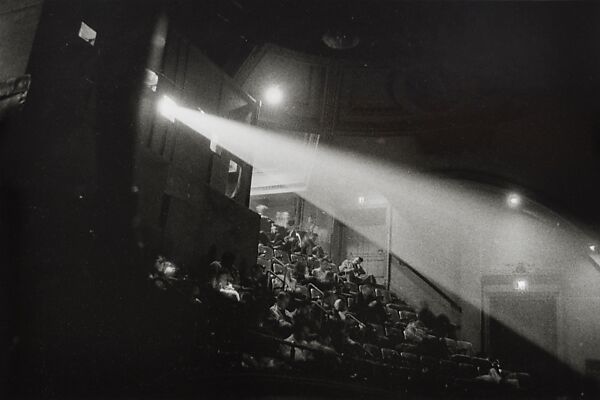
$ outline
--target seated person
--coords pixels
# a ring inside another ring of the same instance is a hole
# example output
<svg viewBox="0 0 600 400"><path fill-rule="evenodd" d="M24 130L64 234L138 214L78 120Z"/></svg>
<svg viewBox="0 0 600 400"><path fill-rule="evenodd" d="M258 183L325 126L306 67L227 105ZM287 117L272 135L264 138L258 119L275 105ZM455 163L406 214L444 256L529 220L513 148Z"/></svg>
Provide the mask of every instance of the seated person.
<svg viewBox="0 0 600 400"><path fill-rule="evenodd" d="M332 289L335 285L335 275L331 270L330 263L324 259L320 261L319 267L314 269L311 274L316 280L316 284L320 289L324 290L328 290Z"/></svg>
<svg viewBox="0 0 600 400"><path fill-rule="evenodd" d="M353 340L348 333L349 327L340 321L333 320L328 323L331 334L331 346L335 349L337 353L358 357L364 356L364 352L363 348L359 342Z"/></svg>
<svg viewBox="0 0 600 400"><path fill-rule="evenodd" d="M435 337L429 334L427 329L423 323L419 320L417 320L409 323L404 330L404 336L407 341L418 344L423 342L425 340L430 339L434 339Z"/></svg>
<svg viewBox="0 0 600 400"><path fill-rule="evenodd" d="M367 323L374 323L383 325L387 317L384 305L376 297L374 288L369 284L360 285L360 292L355 302L351 311L355 312L360 320Z"/></svg>
<svg viewBox="0 0 600 400"><path fill-rule="evenodd" d="M306 361L310 359L310 352L307 350L283 344L280 344L280 350L281 354L287 359L291 360L293 356L293 360L298 362L302 362ZM306 346L308 343L306 339L309 333L306 325L302 324L298 324L293 327L292 332L285 340L287 342L298 344Z"/></svg>
<svg viewBox="0 0 600 400"><path fill-rule="evenodd" d="M417 344L418 351L420 354L427 355L439 358L445 358L448 356L448 352L446 344L443 338L439 338L430 334L430 331L421 320L417 320L409 323L404 330L404 336L406 341Z"/></svg>
<svg viewBox="0 0 600 400"><path fill-rule="evenodd" d="M303 237L301 243L300 250L301 254L308 256L312 254L312 250L315 245L315 243L313 239L313 234L308 232L306 232Z"/></svg>
<svg viewBox="0 0 600 400"><path fill-rule="evenodd" d="M289 254L291 254L300 251L299 241L297 237L295 236L286 236L281 247L281 249Z"/></svg>
<svg viewBox="0 0 600 400"><path fill-rule="evenodd" d="M281 336L286 336L291 333L293 326L293 314L288 311L287 309L290 299L288 294L284 292L281 292L277 295L275 304L269 309L270 314L268 319L273 323L275 332Z"/></svg>
<svg viewBox="0 0 600 400"><path fill-rule="evenodd" d="M296 261L292 266L293 270L292 273L292 277L300 284L305 284L307 277L307 267L305 263L301 261Z"/></svg>
<svg viewBox="0 0 600 400"><path fill-rule="evenodd" d="M340 269L340 273L345 275L349 281L359 284L367 283L372 284L376 283L374 276L367 274L362 265L363 259L360 257L356 257L351 260L346 260L341 264Z"/></svg>
<svg viewBox="0 0 600 400"><path fill-rule="evenodd" d="M348 326L353 326L357 324L357 322L349 316L349 314L346 303L344 299L338 298L334 303L332 319L336 321L339 321Z"/></svg>
<svg viewBox="0 0 600 400"><path fill-rule="evenodd" d="M274 224L271 227L271 233L269 237L272 244L274 248L279 248L283 245L285 236L284 231L284 229Z"/></svg>
<svg viewBox="0 0 600 400"><path fill-rule="evenodd" d="M233 300L240 301L240 295L238 291L234 288L230 280L230 276L228 272L222 270L217 273L215 281L216 285L216 289L224 296Z"/></svg>

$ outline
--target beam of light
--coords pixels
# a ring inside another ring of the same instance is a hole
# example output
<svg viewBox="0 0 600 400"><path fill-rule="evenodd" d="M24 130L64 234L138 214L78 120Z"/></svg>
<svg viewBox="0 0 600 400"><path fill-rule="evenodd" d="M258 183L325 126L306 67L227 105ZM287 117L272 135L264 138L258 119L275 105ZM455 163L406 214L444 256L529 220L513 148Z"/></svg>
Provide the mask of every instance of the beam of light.
<svg viewBox="0 0 600 400"><path fill-rule="evenodd" d="M157 106L159 113L170 121L173 122L177 119L177 114L180 109L175 101L168 96L164 95L158 102Z"/></svg>
<svg viewBox="0 0 600 400"><path fill-rule="evenodd" d="M492 194L454 182L434 177L400 166L373 159L361 154L345 152L320 144L317 153L296 138L188 109L179 107L176 113L178 120L193 130L212 140L218 139L219 145L260 170L292 174L311 165L312 172L309 186L297 194L360 234L382 249L386 249L388 238L385 233L357 220L356 215L360 196L375 194L384 199L394 216L391 252L414 266L424 275L465 306L470 305L480 309L482 302L481 276L486 263L493 263L505 259L507 253L517 261L534 259L544 252L558 272L567 265L574 265L585 255L580 244L580 238L562 226L554 226L549 230L547 224L507 210L497 205L497 193ZM533 336L526 325L501 315L496 317L512 329L555 355L555 349L546 348L542 338ZM501 266L504 274L513 272L515 266ZM452 315L452 310L439 309L434 311ZM479 337L475 332L463 332L473 338ZM453 266L463 268L457 272Z"/></svg>
<svg viewBox="0 0 600 400"><path fill-rule="evenodd" d="M281 103L284 97L282 89L278 86L274 85L269 87L265 90L264 97L265 102L272 105L277 105Z"/></svg>

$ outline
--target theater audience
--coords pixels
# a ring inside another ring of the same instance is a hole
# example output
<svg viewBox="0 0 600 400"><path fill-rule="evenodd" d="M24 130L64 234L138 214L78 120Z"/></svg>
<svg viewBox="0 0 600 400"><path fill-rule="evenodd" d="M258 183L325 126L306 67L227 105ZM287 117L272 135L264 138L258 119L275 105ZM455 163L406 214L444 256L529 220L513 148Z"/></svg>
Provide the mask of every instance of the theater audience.
<svg viewBox="0 0 600 400"><path fill-rule="evenodd" d="M261 260L272 263L255 264L239 272L234 264L235 256L229 252L222 255L221 262L213 262L206 268L201 268L207 273L190 275L207 276L204 286L195 276L191 298L199 304L213 304L209 319L220 332L230 332L229 338L236 337L234 332L243 332L237 324L250 325L261 332L280 337L280 342L270 350L286 359L285 363L268 363L280 367L294 364L297 368L312 369L339 366L339 356L348 356L377 362L377 357L368 357L366 351L383 347L396 348L398 352L413 353L413 357L428 356L437 359L450 358L445 338L455 338L454 327L446 314L434 315L426 301L421 303L415 319L404 326L406 320L392 320L393 314L387 315L392 302L404 307L408 306L396 296L376 296L376 280L363 269L361 257L345 260L339 269L331 262L316 240L317 236L309 233L303 234L301 242L299 232L291 220L287 232L273 223L270 234L260 233ZM474 381L490 384L517 387L520 381L503 378L500 370L492 368L488 371L483 370ZM155 266L157 273L167 276L168 261L160 257ZM276 261L273 249L278 247L288 253ZM323 291L311 299L310 282ZM344 279L359 285L357 294L355 285L342 285ZM268 270L275 261L280 264L267 275ZM297 349L282 341L304 346ZM243 315L251 309L254 317ZM240 291L245 295L251 293L240 300ZM396 333L387 333L392 326Z"/></svg>

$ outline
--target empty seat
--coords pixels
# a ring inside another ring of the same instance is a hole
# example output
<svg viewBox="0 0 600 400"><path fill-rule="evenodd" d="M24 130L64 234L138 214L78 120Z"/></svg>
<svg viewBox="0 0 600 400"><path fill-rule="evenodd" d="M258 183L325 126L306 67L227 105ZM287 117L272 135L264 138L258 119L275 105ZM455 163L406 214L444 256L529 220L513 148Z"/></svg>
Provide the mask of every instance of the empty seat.
<svg viewBox="0 0 600 400"><path fill-rule="evenodd" d="M261 265L264 269L265 270L271 270L271 260L263 256L259 256L258 258L257 256L257 264Z"/></svg>
<svg viewBox="0 0 600 400"><path fill-rule="evenodd" d="M458 372L458 366L455 362L447 360L440 360L439 365L439 372L444 375L456 375Z"/></svg>
<svg viewBox="0 0 600 400"><path fill-rule="evenodd" d="M409 343L401 343L395 347L396 350L400 352L407 352L416 353L417 349L417 347L415 344Z"/></svg>
<svg viewBox="0 0 600 400"><path fill-rule="evenodd" d="M313 288L310 288L310 298L313 299L320 299L323 297L321 293L317 289Z"/></svg>
<svg viewBox="0 0 600 400"><path fill-rule="evenodd" d="M278 263L274 263L273 266L273 272L275 272L277 274L283 274L285 270L285 267L282 265Z"/></svg>
<svg viewBox="0 0 600 400"><path fill-rule="evenodd" d="M391 327L385 327L385 335L390 338L396 340L400 338L404 339L403 331L402 331L399 329Z"/></svg>
<svg viewBox="0 0 600 400"><path fill-rule="evenodd" d="M309 291L308 287L299 285L296 285L296 292L301 295L307 298L309 297Z"/></svg>
<svg viewBox="0 0 600 400"><path fill-rule="evenodd" d="M487 359L478 357L473 357L471 360L472 364L477 367L480 375L489 373L489 371L492 367L492 366L491 362Z"/></svg>
<svg viewBox="0 0 600 400"><path fill-rule="evenodd" d="M473 354L473 347L472 343L465 341L456 341L456 352L460 354L471 355Z"/></svg>
<svg viewBox="0 0 600 400"><path fill-rule="evenodd" d="M457 372L458 372L458 376L464 379L470 379L474 378L478 376L478 371L476 367L474 365L466 363L458 363L458 367Z"/></svg>
<svg viewBox="0 0 600 400"><path fill-rule="evenodd" d="M282 250L278 249L274 251L274 257L280 260L285 264L287 264L290 262L290 258L288 253Z"/></svg>
<svg viewBox="0 0 600 400"><path fill-rule="evenodd" d="M383 326L382 325L374 324L369 324L373 329L375 332L377 336L385 336L385 330Z"/></svg>
<svg viewBox="0 0 600 400"><path fill-rule="evenodd" d="M272 248L268 246L260 245L258 247L258 253L262 255L265 259L270 260L273 258L274 254L274 252Z"/></svg>
<svg viewBox="0 0 600 400"><path fill-rule="evenodd" d="M440 360L437 358L424 355L420 357L420 361L422 365L427 367L431 370L438 369L440 364Z"/></svg>
<svg viewBox="0 0 600 400"><path fill-rule="evenodd" d="M307 262L307 260L305 256L297 254L292 254L290 257L291 262L296 262L300 261L306 264Z"/></svg>
<svg viewBox="0 0 600 400"><path fill-rule="evenodd" d="M348 282L344 282L344 288L350 292L354 292L357 293L359 289L358 285L356 283L350 282L346 281Z"/></svg>
<svg viewBox="0 0 600 400"><path fill-rule="evenodd" d="M450 357L451 360L457 363L462 363L469 364L473 365L473 361L471 357L464 355L459 354L455 354Z"/></svg>
<svg viewBox="0 0 600 400"><path fill-rule="evenodd" d="M400 358L400 356L398 352L392 349L386 348L381 348L381 352L383 361L390 363L396 363Z"/></svg>
<svg viewBox="0 0 600 400"><path fill-rule="evenodd" d="M404 364L410 367L415 367L419 366L419 356L413 353L407 352L401 352L400 354L400 358Z"/></svg>
<svg viewBox="0 0 600 400"><path fill-rule="evenodd" d="M443 339L445 340L446 346L450 354L455 354L456 352L456 341L452 339L448 338Z"/></svg>
<svg viewBox="0 0 600 400"><path fill-rule="evenodd" d="M387 303L386 307L386 311L389 318L392 322L399 322L401 321L399 313L400 312L392 307L388 307L391 305Z"/></svg>
<svg viewBox="0 0 600 400"><path fill-rule="evenodd" d="M414 313L406 311L400 311L399 314L401 321L409 321L407 322L413 321L417 319L417 315Z"/></svg>
<svg viewBox="0 0 600 400"><path fill-rule="evenodd" d="M367 354L371 357L375 359L381 359L381 352L379 348L375 345L367 343L365 343L364 345L363 343L363 348Z"/></svg>

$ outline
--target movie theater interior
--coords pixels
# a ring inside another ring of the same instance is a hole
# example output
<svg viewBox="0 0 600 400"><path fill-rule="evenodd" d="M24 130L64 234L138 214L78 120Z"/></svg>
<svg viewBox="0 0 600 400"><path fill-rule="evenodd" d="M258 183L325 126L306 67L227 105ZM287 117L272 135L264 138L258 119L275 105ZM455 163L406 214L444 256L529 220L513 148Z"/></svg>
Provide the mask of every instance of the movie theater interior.
<svg viewBox="0 0 600 400"><path fill-rule="evenodd" d="M600 2L562 1L236 0L0 0L0 247L3 360L0 371L0 399L502 399L577 400L600 399Z"/></svg>

